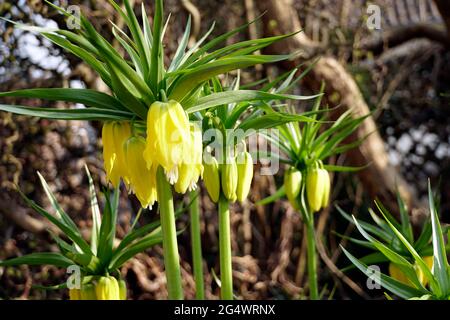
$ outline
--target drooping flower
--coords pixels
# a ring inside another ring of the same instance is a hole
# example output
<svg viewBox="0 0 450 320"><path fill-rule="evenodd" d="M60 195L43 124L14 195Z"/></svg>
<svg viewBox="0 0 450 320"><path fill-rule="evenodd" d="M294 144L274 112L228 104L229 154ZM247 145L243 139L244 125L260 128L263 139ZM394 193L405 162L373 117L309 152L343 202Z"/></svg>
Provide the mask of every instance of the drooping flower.
<svg viewBox="0 0 450 320"><path fill-rule="evenodd" d="M119 290L119 286L117 281L114 277L110 276L106 276L108 277L102 277L99 279L95 289L96 291L97 300L118 300L120 299Z"/></svg>
<svg viewBox="0 0 450 320"><path fill-rule="evenodd" d="M102 129L103 151L104 165L108 180L112 183L114 187L117 187L120 181L121 177L127 185L129 184L128 169L125 161L124 148L124 144L131 135L131 128L129 122L119 122L116 121L112 122L105 122Z"/></svg>
<svg viewBox="0 0 450 320"><path fill-rule="evenodd" d="M188 116L182 107L178 102L172 100L168 102L154 102L150 107L147 117L147 142L144 155L149 167L154 164L159 165L163 167L169 182L173 184L178 180L179 174L179 165L187 158L186 153L189 152L190 140L190 128Z"/></svg>
<svg viewBox="0 0 450 320"><path fill-rule="evenodd" d="M237 198L240 202L244 201L247 197L249 193L253 176L253 160L250 153L245 151L246 152L240 152L237 156L236 162L237 160L238 181L237 188L236 192Z"/></svg>
<svg viewBox="0 0 450 320"><path fill-rule="evenodd" d="M92 283L86 283L88 284L83 284L81 290L81 300L97 300L96 294L95 287Z"/></svg>
<svg viewBox="0 0 450 320"><path fill-rule="evenodd" d="M205 156L204 167L203 180L207 191L212 201L216 203L218 202L220 194L220 185L219 166L216 158L208 154L208 156Z"/></svg>
<svg viewBox="0 0 450 320"><path fill-rule="evenodd" d="M330 181L328 172L324 169L320 168L314 168L307 172L306 183L306 189L308 202L310 207L313 212L316 212L327 205L329 196L330 188Z"/></svg>
<svg viewBox="0 0 450 320"><path fill-rule="evenodd" d="M124 147L125 151L125 157L128 168L128 171L130 183L130 191L135 193L143 208L147 208L148 206L152 206L157 199L156 182L156 168L154 164L149 167L148 162L144 158L144 152L146 144L145 139L141 137L133 136L126 142Z"/></svg>
<svg viewBox="0 0 450 320"><path fill-rule="evenodd" d="M292 206L296 209L300 208L299 207L297 198L300 192L301 188L301 186L302 176L300 171L294 167L290 167L285 171L284 178L284 186L286 194L287 197Z"/></svg>
<svg viewBox="0 0 450 320"><path fill-rule="evenodd" d="M190 132L190 145L189 149L185 153L185 158L178 168L179 176L177 181L175 184L175 190L179 193L184 193L188 190L191 191L196 189L198 180L203 174L202 155L203 154L202 133L200 129L196 125L192 124Z"/></svg>

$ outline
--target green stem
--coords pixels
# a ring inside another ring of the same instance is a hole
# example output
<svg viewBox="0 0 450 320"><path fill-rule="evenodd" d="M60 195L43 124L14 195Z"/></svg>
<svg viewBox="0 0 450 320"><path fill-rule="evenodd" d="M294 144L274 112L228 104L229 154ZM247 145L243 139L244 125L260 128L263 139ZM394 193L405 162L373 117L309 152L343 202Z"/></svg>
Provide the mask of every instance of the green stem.
<svg viewBox="0 0 450 320"><path fill-rule="evenodd" d="M169 299L174 300L183 300L183 292L181 280L180 266L177 239L173 201L173 197L171 187L167 181L162 167L158 167L157 172L157 190L163 240L164 260L167 283L168 295Z"/></svg>
<svg viewBox="0 0 450 320"><path fill-rule="evenodd" d="M193 264L194 276L196 291L196 299L201 300L205 300L204 287L203 264L201 241L200 218L200 212L199 208L200 204L199 199L199 191L194 191L190 193L191 202L190 209L190 226L191 236L192 256Z"/></svg>
<svg viewBox="0 0 450 320"><path fill-rule="evenodd" d="M220 265L221 287L221 298L224 300L233 300L232 266L231 242L230 219L229 203L227 199L222 195L220 195L219 202L219 235Z"/></svg>
<svg viewBox="0 0 450 320"><path fill-rule="evenodd" d="M314 213L307 212L308 218L306 221L307 248L308 268L309 289L310 293L310 299L315 300L319 299L318 287L317 270L317 260L316 249L315 236L314 217Z"/></svg>

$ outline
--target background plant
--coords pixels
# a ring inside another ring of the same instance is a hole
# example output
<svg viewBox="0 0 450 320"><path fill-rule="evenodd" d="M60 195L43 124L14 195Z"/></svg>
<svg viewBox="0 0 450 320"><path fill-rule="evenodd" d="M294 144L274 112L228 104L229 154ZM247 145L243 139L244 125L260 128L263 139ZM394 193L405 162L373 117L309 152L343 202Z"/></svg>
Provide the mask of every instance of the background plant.
<svg viewBox="0 0 450 320"><path fill-rule="evenodd" d="M62 236L50 231L52 237L58 247L59 252L45 252L33 253L0 262L0 266L35 265L52 265L63 268L67 268L75 266L79 267L81 279L81 288L70 288L71 299L95 300L126 299L126 287L121 289L123 291L119 297L118 293L110 292L114 286L118 286L117 280L121 281L119 271L122 265L139 253L144 251L153 246L162 242L161 230L159 221L135 229L136 219L126 236L117 244L115 240L119 203L119 192L105 192L105 207L101 216L99 205L92 178L86 166L86 171L89 181L89 190L91 197L92 228L89 242L85 240L74 222L58 203L43 177L38 173L41 182L55 213L49 213L40 206L19 191L25 201L28 205L58 228ZM68 283L63 283L52 288L66 288Z"/></svg>
<svg viewBox="0 0 450 320"><path fill-rule="evenodd" d="M401 272L401 277L397 272L389 276L381 272L379 280L381 286L401 298L406 299L441 300L448 300L450 293L450 275L444 240L444 232L439 221L438 206L429 183L429 205L431 221L431 231L428 223L426 223L419 238L414 242L408 220L406 218L406 209L400 200L400 212L402 212L402 223L398 224L387 211L378 205L383 218L377 223L379 227L366 223L362 223L353 217L354 223L365 240L357 242L378 250L376 255L359 259L343 248L344 253L358 269L368 275L372 272L366 263L374 263L387 260ZM390 243L386 244L386 238L394 235ZM428 263L426 257L432 255L432 264ZM430 239L432 248L430 253ZM382 254L384 258L378 254Z"/></svg>

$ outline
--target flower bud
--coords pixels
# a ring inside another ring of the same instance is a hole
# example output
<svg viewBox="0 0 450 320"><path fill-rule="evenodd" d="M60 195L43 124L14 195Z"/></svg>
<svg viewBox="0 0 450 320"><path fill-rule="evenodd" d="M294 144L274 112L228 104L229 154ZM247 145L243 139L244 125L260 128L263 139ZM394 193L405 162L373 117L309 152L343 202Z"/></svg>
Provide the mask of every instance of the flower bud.
<svg viewBox="0 0 450 320"><path fill-rule="evenodd" d="M321 178L323 186L323 195L321 207L324 208L328 206L330 191L331 184L330 181L330 177L328 171L324 169L318 169L320 170Z"/></svg>
<svg viewBox="0 0 450 320"><path fill-rule="evenodd" d="M127 291L126 282L122 279L118 281L119 287L119 296L120 300L127 300Z"/></svg>
<svg viewBox="0 0 450 320"><path fill-rule="evenodd" d="M253 176L253 161L250 153L246 152L238 153L237 160L238 182L236 191L237 199L242 202L246 199L249 193Z"/></svg>
<svg viewBox="0 0 450 320"><path fill-rule="evenodd" d="M391 262L389 265L389 275L396 280L406 285L410 286L414 286L413 282L403 273L397 265ZM427 278L422 271L416 262L415 264L414 262L414 268L416 272L419 281L423 286L427 285L429 280ZM431 270L433 265L433 256L424 256L426 257L422 257L422 258L429 269Z"/></svg>
<svg viewBox="0 0 450 320"><path fill-rule="evenodd" d="M80 289L69 289L69 299L72 300L81 300L81 296Z"/></svg>
<svg viewBox="0 0 450 320"><path fill-rule="evenodd" d="M206 189L212 201L216 203L218 202L220 193L220 186L219 167L218 163L215 157L211 156L205 159L204 165L203 179Z"/></svg>
<svg viewBox="0 0 450 320"><path fill-rule="evenodd" d="M300 171L294 167L290 167L285 171L284 178L284 187L286 194L287 197L292 206L296 209L300 208L299 207L298 203L298 199L297 199L301 189L301 186L302 176Z"/></svg>
<svg viewBox="0 0 450 320"><path fill-rule="evenodd" d="M406 285L411 286L412 284L412 283L408 278L400 269L397 265L391 262L389 265L389 275L396 280Z"/></svg>
<svg viewBox="0 0 450 320"><path fill-rule="evenodd" d="M81 300L97 300L96 292L95 287L93 284L89 283L85 284L83 284L81 290Z"/></svg>
<svg viewBox="0 0 450 320"><path fill-rule="evenodd" d="M236 195L238 180L238 173L237 166L236 162L234 158L228 158L226 162L221 167L221 179L222 191L225 197L231 202L235 202L237 198L237 193Z"/></svg>
<svg viewBox="0 0 450 320"><path fill-rule="evenodd" d="M307 199L310 208L313 212L317 212L321 209L324 197L324 193L325 189L323 184L324 176L321 172L319 168L312 168L314 169L307 171L306 184Z"/></svg>
<svg viewBox="0 0 450 320"><path fill-rule="evenodd" d="M99 300L119 300L119 288L117 280L113 277L110 276L106 277L102 277L99 279L95 289L97 298Z"/></svg>

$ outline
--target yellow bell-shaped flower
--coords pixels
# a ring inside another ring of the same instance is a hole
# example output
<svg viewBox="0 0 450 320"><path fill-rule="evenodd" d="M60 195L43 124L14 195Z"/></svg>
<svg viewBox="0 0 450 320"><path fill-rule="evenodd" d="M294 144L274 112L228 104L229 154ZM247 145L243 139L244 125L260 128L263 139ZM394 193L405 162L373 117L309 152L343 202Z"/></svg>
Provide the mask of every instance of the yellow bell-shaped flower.
<svg viewBox="0 0 450 320"><path fill-rule="evenodd" d="M125 144L125 156L128 169L130 184L130 191L136 194L136 196L140 202L142 207L145 208L152 206L157 199L156 180L156 166L151 164L148 168L148 162L144 158L144 152L146 144L145 139L141 137L133 136Z"/></svg>
<svg viewBox="0 0 450 320"><path fill-rule="evenodd" d="M127 166L125 161L124 148L124 144L131 135L131 128L129 122L105 122L102 129L103 151L104 165L108 180L112 183L114 187L117 187L122 176L125 183L129 185L129 180Z"/></svg>
<svg viewBox="0 0 450 320"><path fill-rule="evenodd" d="M313 212L317 212L322 208L328 205L330 190L330 178L328 173L325 169L321 168L312 168L314 169L307 171L306 184L307 199L310 207Z"/></svg>
<svg viewBox="0 0 450 320"><path fill-rule="evenodd" d="M96 294L95 287L93 284L89 283L87 284L83 284L81 290L81 300L97 300Z"/></svg>
<svg viewBox="0 0 450 320"><path fill-rule="evenodd" d="M302 175L300 171L294 167L290 167L285 171L284 178L284 188L288 199L291 204L295 209L299 209L298 200L298 196L301 190L301 187Z"/></svg>
<svg viewBox="0 0 450 320"><path fill-rule="evenodd" d="M203 152L202 133L200 129L195 125L191 125L190 137L191 137L189 152L184 153L186 157L180 165L178 170L179 176L177 181L174 186L176 191L179 193L184 193L188 190L191 191L197 189L197 184L199 177L201 177L203 173L202 156Z"/></svg>
<svg viewBox="0 0 450 320"><path fill-rule="evenodd" d="M236 162L234 157L229 157L226 161L221 167L221 180L222 190L225 197L231 202L235 202L237 198L237 193L236 195L238 180L238 171Z"/></svg>
<svg viewBox="0 0 450 320"><path fill-rule="evenodd" d="M220 185L219 166L216 158L208 154L207 157L205 154L204 167L203 180L207 191L212 201L216 203L218 202L220 193Z"/></svg>
<svg viewBox="0 0 450 320"><path fill-rule="evenodd" d="M72 300L81 300L81 290L79 289L69 289L69 299Z"/></svg>
<svg viewBox="0 0 450 320"><path fill-rule="evenodd" d="M251 154L248 152L241 152L237 155L236 162L237 162L238 180L237 188L236 192L237 198L240 202L244 201L247 197L249 193L253 176L253 160Z"/></svg>
<svg viewBox="0 0 450 320"><path fill-rule="evenodd" d="M119 292L119 286L117 281L114 277L108 276L106 277L102 277L99 279L95 289L97 298L99 300L118 300L120 299Z"/></svg>
<svg viewBox="0 0 450 320"><path fill-rule="evenodd" d="M173 184L178 180L179 172L179 166L187 156L185 154L189 152L190 142L190 128L188 116L182 107L178 102L172 100L168 102L154 102L150 107L147 117L147 143L144 153L144 157L147 161L149 167L155 164L159 165L163 167L169 182Z"/></svg>

